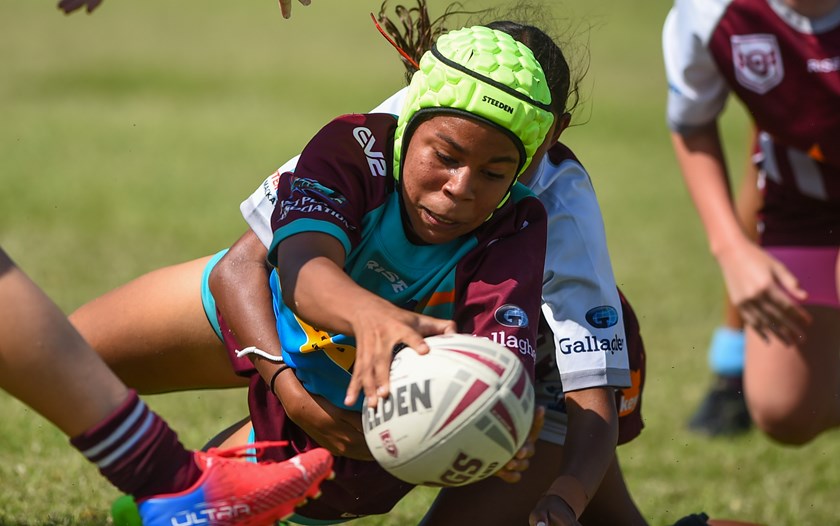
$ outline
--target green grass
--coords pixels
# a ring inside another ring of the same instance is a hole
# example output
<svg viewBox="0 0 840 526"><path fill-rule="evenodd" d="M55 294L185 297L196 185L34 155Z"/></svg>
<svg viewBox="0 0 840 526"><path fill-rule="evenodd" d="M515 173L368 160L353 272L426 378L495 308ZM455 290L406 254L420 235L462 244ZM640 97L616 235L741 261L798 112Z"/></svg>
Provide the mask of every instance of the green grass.
<svg viewBox="0 0 840 526"><path fill-rule="evenodd" d="M378 1L317 0L307 9L296 3L291 21L281 17L275 1L182 0L106 1L94 15L62 16L51 1L6 0L0 4L0 189L0 242L26 270L67 311L147 270L207 254L230 244L245 228L237 206L265 176L299 149L308 137L335 114L369 109L402 84L402 68L396 56L371 25L367 13L378 9ZM708 440L686 433L684 423L707 387L706 344L720 316L722 283L674 161L664 121L665 88L659 48L660 28L669 2L554 1L548 14L569 35L571 56L589 61L589 71L582 84L584 99L565 138L591 172L602 206L618 281L637 309L648 350L648 381L644 399L646 428L640 438L619 450L628 483L639 505L653 525L666 525L693 510L780 526L836 523L838 435L829 433L803 448L780 448L756 432L736 439ZM65 436L24 406L0 392L0 526L103 524L115 491L68 444ZM192 448L246 412L243 391L207 392L148 397ZM418 490L387 517L357 521L360 526L414 524L434 493ZM722 125L733 167L743 166L747 126L741 110L734 103ZM489 5L466 0L467 9ZM429 1L436 13L446 2Z"/></svg>

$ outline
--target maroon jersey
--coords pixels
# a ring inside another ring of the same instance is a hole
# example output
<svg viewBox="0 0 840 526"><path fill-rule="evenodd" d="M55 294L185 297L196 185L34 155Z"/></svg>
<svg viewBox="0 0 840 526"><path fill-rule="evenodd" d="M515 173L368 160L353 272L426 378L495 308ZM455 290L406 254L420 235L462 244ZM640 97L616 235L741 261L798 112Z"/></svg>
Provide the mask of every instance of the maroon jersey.
<svg viewBox="0 0 840 526"><path fill-rule="evenodd" d="M766 245L840 245L840 7L821 19L809 19L794 12L779 0L677 0L666 22L663 37L666 67L670 89L668 104L668 122L674 131L688 133L691 129L712 123L718 116L730 91L740 99L760 130L761 166L764 176L765 205L762 211L762 243Z"/></svg>

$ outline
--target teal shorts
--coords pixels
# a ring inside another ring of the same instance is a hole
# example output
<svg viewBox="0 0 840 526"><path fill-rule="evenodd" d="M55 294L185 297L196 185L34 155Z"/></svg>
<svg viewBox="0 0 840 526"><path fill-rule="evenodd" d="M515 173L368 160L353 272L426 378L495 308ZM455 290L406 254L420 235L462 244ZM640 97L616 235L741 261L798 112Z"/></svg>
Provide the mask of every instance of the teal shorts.
<svg viewBox="0 0 840 526"><path fill-rule="evenodd" d="M209 277L212 270L229 249L223 249L213 256L206 265L202 275L201 292L202 304L207 318L218 338L222 341L222 334L218 319L215 300L212 295L209 285Z"/></svg>

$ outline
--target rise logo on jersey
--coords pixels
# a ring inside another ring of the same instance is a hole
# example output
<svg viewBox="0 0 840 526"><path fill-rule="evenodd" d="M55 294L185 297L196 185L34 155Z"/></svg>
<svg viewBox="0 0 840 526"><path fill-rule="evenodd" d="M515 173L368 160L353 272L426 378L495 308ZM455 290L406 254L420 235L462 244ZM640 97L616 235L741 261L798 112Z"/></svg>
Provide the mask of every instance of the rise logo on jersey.
<svg viewBox="0 0 840 526"><path fill-rule="evenodd" d="M383 277L392 284L392 286L394 293L398 293L406 289L407 285L404 280L402 280L398 274L385 268L381 264L374 260L368 260L365 266L366 269L371 270Z"/></svg>

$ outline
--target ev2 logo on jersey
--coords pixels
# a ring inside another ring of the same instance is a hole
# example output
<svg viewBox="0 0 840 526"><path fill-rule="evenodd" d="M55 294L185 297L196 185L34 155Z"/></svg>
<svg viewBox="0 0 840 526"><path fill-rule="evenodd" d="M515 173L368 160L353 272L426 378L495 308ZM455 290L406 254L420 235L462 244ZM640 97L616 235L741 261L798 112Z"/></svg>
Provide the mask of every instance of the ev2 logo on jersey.
<svg viewBox="0 0 840 526"><path fill-rule="evenodd" d="M365 127L358 127L353 130L353 135L357 142L362 147L368 162L372 176L385 176L387 172L385 160L384 156L381 152L373 151L375 140L371 131Z"/></svg>

